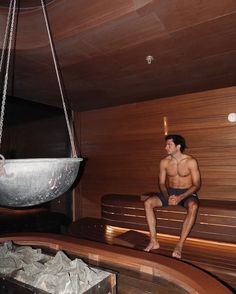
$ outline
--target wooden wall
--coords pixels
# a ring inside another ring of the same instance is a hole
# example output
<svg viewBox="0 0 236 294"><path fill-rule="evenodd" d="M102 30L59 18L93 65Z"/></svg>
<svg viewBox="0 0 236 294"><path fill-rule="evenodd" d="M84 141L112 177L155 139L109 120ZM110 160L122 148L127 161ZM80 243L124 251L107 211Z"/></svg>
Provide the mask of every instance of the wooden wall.
<svg viewBox="0 0 236 294"><path fill-rule="evenodd" d="M7 158L42 158L66 157L69 152L68 143L68 136L66 133L65 119L63 115L59 116L55 116L12 125L7 127L7 129L4 129L3 138L5 145ZM5 138L7 138L7 143L5 139Z"/></svg>
<svg viewBox="0 0 236 294"><path fill-rule="evenodd" d="M79 113L75 114L75 123L77 135L80 139L81 155L87 160L82 178L76 189L75 217L100 217L100 199L102 195L109 193L139 194L149 191L156 191L158 187L158 171L160 159L165 155L164 144L163 117L168 116L169 133L180 133L186 138L188 148L185 152L191 154L198 159L202 178L202 187L199 193L200 198L209 199L215 199L236 200L236 123L228 122L227 117L230 112L236 112L236 87L214 90L155 100Z"/></svg>

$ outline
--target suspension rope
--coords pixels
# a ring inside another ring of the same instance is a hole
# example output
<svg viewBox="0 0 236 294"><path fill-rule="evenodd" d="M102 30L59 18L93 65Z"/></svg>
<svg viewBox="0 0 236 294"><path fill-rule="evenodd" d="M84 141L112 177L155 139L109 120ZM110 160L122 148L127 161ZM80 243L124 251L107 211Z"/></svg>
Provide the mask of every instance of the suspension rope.
<svg viewBox="0 0 236 294"><path fill-rule="evenodd" d="M3 125L5 110L6 96L7 92L8 78L9 68L11 52L12 43L13 35L15 20L16 4L16 0L14 0L13 8L11 16L11 21L9 39L8 46L8 50L7 57L5 74L3 92L1 109L0 122L0 147L1 145L2 139Z"/></svg>
<svg viewBox="0 0 236 294"><path fill-rule="evenodd" d="M47 31L50 45L51 51L53 57L54 65L58 82L60 92L63 106L65 117L69 135L71 145L72 149L72 153L73 157L77 157L74 139L72 133L69 120L65 102L63 90L59 72L58 67L58 66L55 54L55 50L53 44L51 33L49 26L47 14L46 12L44 0L41 0L41 3L44 17Z"/></svg>
<svg viewBox="0 0 236 294"><path fill-rule="evenodd" d="M1 55L0 64L0 73L2 72L2 68L3 64L4 56L6 48L7 39L9 31L9 27L10 21L11 11L13 3L13 0L11 0L9 7L7 21L5 31L3 43Z"/></svg>

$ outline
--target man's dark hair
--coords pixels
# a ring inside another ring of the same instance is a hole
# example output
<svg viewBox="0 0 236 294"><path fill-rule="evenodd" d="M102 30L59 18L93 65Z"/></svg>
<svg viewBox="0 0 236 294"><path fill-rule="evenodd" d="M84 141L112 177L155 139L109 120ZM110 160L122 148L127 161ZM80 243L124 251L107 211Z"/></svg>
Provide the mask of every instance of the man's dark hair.
<svg viewBox="0 0 236 294"><path fill-rule="evenodd" d="M187 146L186 145L185 139L180 135L174 134L170 134L165 136L165 141L172 139L174 143L176 146L179 145L181 146L180 149L181 152L183 152Z"/></svg>

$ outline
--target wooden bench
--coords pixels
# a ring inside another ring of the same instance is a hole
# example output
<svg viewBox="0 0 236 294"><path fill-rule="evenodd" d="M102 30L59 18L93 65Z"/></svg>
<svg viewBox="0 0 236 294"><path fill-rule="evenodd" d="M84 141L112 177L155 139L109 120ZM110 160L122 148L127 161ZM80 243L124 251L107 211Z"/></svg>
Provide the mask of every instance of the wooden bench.
<svg viewBox="0 0 236 294"><path fill-rule="evenodd" d="M189 237L221 242L236 243L236 202L231 201L211 200L200 200L200 205L196 222L189 236ZM137 230L148 230L145 213L143 200L144 200L143 196L135 195L113 194L103 195L101 200L102 212L102 218L105 224L120 227ZM156 208L155 210L157 221L157 229L158 233L168 234L172 235L179 236L185 215L186 215L186 210L180 206L170 206L166 208Z"/></svg>
<svg viewBox="0 0 236 294"><path fill-rule="evenodd" d="M181 262L177 260L155 254L152 254L123 247L101 243L83 239L74 238L70 236L39 233L37 234L10 234L0 237L0 244L10 239L16 244L26 246L40 247L43 251L50 252L58 250L63 250L70 258L81 258L92 266L100 267L117 273L117 293L181 293L184 288L184 293L213 294L228 294L233 293L214 278L197 268ZM85 292L88 293L109 293L107 291L99 292L99 287L93 292ZM160 289L161 285L165 286ZM6 293L14 293L12 292L3 292Z"/></svg>

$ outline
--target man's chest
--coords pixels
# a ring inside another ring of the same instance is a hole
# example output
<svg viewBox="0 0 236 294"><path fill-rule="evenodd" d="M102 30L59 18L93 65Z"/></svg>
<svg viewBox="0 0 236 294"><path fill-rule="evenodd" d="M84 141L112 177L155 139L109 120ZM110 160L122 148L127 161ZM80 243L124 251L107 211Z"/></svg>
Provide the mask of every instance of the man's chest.
<svg viewBox="0 0 236 294"><path fill-rule="evenodd" d="M176 176L185 177L190 175L190 170L188 166L187 162L183 162L177 163L173 162L172 164L172 162L168 164L166 169L167 175L168 176L172 177Z"/></svg>

